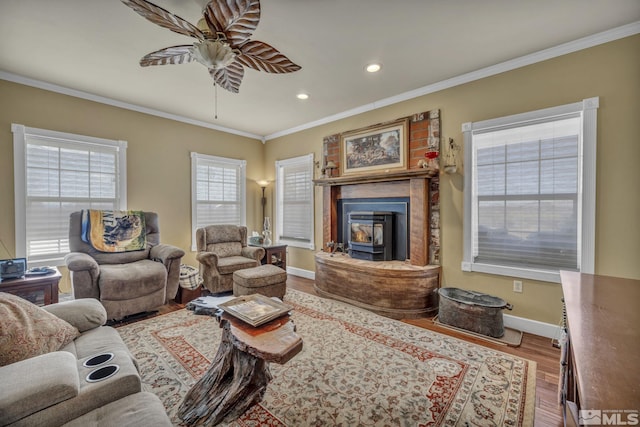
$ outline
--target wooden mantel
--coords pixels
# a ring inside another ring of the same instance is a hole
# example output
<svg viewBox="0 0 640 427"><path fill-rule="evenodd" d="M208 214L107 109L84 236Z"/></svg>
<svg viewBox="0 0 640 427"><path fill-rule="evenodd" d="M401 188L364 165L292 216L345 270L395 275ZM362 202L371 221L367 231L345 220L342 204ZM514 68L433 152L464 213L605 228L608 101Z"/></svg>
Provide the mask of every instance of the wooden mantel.
<svg viewBox="0 0 640 427"><path fill-rule="evenodd" d="M390 172L382 174L370 175L360 176L362 175L321 178L314 180L315 185L330 186L354 184L358 184L404 180L414 178L431 178L437 175L437 171L430 169L417 169L401 171Z"/></svg>
<svg viewBox="0 0 640 427"><path fill-rule="evenodd" d="M359 176L344 176L332 178L323 178L314 180L315 184L323 187L323 250L327 250L327 242L339 242L338 229L338 201L342 199L359 198L373 198L406 197L410 198L410 228L407 233L410 238L408 262L413 265L420 266L429 265L429 180L438 172L423 168L382 174Z"/></svg>

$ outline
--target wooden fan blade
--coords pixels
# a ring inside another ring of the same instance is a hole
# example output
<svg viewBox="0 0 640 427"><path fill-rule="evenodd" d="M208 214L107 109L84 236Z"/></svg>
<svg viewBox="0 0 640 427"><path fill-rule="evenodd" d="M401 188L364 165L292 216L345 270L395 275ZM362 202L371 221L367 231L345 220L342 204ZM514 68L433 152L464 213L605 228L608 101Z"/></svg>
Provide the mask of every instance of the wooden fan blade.
<svg viewBox="0 0 640 427"><path fill-rule="evenodd" d="M204 34L196 27L182 18L171 13L163 8L156 5L145 0L120 0L126 5L148 20L160 26L182 35L193 37L199 40L205 40Z"/></svg>
<svg viewBox="0 0 640 427"><path fill-rule="evenodd" d="M239 47L241 54L237 57L237 61L246 66L259 71L264 71L270 73L287 73L301 70L300 66L294 63L276 49L268 44L260 41L249 41Z"/></svg>
<svg viewBox="0 0 640 427"><path fill-rule="evenodd" d="M244 74L244 67L236 60L228 66L222 69L215 70L213 69L209 69L210 74L216 83L221 87L233 93L238 93L240 84L242 81Z"/></svg>
<svg viewBox="0 0 640 427"><path fill-rule="evenodd" d="M192 50L193 45L182 45L178 46L174 46L165 48L145 55L140 61L141 66L165 65L170 64L180 64L193 61Z"/></svg>
<svg viewBox="0 0 640 427"><path fill-rule="evenodd" d="M231 46L235 47L247 41L258 25L260 18L260 4L259 0L212 0L207 4L204 14L206 22L213 33L224 33Z"/></svg>

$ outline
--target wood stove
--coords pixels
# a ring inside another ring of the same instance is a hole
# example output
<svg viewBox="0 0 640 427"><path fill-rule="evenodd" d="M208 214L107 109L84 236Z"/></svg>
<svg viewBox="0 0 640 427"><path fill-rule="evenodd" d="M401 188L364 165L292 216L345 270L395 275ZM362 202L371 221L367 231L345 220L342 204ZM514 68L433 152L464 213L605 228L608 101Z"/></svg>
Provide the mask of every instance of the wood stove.
<svg viewBox="0 0 640 427"><path fill-rule="evenodd" d="M374 261L388 261L393 260L393 212L373 211L353 211L348 214L348 222L349 238L348 242L350 254L352 258Z"/></svg>

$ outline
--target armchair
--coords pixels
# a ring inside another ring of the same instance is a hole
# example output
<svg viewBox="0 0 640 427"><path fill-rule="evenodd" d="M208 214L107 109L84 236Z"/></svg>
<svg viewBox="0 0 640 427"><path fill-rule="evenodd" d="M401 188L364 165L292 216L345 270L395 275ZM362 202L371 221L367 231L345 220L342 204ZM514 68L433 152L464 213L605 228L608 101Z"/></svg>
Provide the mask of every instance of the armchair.
<svg viewBox="0 0 640 427"><path fill-rule="evenodd" d="M110 253L97 251L91 245L82 240L82 212L73 212L70 217L69 243L71 252L65 258L65 262L70 272L72 285L75 298L94 298L99 300L106 310L108 319L118 320L128 315L156 309L175 297L178 290L180 265L181 259L185 254L183 250L173 246L160 243L158 214L151 212L145 212L147 248L137 251Z"/></svg>
<svg viewBox="0 0 640 427"><path fill-rule="evenodd" d="M196 230L197 251L196 258L200 264L200 274L204 281L203 285L214 294L233 290L233 271L259 266L265 253L264 248L247 246L247 230L246 226L226 225L212 225Z"/></svg>

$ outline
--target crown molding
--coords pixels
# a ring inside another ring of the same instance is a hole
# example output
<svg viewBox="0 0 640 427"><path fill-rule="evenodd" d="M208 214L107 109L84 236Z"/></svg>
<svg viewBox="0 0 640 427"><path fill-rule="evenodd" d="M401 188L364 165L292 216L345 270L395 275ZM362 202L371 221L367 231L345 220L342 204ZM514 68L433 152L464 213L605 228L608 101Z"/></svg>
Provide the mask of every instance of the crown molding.
<svg viewBox="0 0 640 427"><path fill-rule="evenodd" d="M640 21L585 37L550 48L474 71L384 99L292 128L265 136L266 141L329 123L359 114L457 86L547 60L610 42L640 33Z"/></svg>
<svg viewBox="0 0 640 427"><path fill-rule="evenodd" d="M250 133L231 128L224 127L174 114L125 102L102 96L46 82L18 75L0 70L0 79L70 96L117 107L189 124L223 132L259 140L264 143L265 141L263 136Z"/></svg>
<svg viewBox="0 0 640 427"><path fill-rule="evenodd" d="M267 135L259 135L213 124L158 110L124 102L109 98L25 77L0 70L0 79L117 107L160 117L206 128L259 140L263 143L276 138L295 133L329 123L415 98L491 76L596 46L640 33L640 21L635 22L523 56L448 79L410 91L386 98L314 121Z"/></svg>

